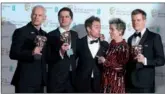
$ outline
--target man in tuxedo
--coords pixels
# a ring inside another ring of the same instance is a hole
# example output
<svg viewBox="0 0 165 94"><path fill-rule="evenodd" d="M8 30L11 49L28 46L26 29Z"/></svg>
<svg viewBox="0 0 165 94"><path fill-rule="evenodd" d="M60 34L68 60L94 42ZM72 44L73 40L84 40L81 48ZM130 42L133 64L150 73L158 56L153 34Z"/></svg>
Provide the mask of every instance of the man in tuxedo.
<svg viewBox="0 0 165 94"><path fill-rule="evenodd" d="M15 92L18 93L39 93L43 92L44 86L46 83L46 64L43 59L42 56L42 47L40 47L36 46L35 40L38 35L47 37L46 36L46 32L41 29L41 25L46 18L46 11L44 7L39 5L37 5L32 9L31 20L27 25L22 27L15 30L12 37L12 42L11 46L10 53L9 57L14 60L17 60L18 62L17 67L12 80L11 84L15 86ZM35 58L37 57L42 57L40 58Z"/></svg>
<svg viewBox="0 0 165 94"><path fill-rule="evenodd" d="M152 32L150 31L145 27L146 23L146 14L143 10L139 9L134 9L136 10L133 10L131 15L132 17L132 25L136 32L128 39L128 43L131 49L134 45L141 45L142 47L142 51L136 55L134 56L132 55L136 53L135 52L131 53L131 57L132 57L128 63L127 68L127 72L126 76L127 80L126 79L127 87L127 92L136 93L154 93L155 91L155 67L159 66L163 66L165 62L163 47L160 35Z"/></svg>
<svg viewBox="0 0 165 94"><path fill-rule="evenodd" d="M65 7L61 9L60 10L58 13L58 18L60 25L58 28L48 33L47 49L47 53L48 71L48 92L51 93L70 93L74 92L74 81L76 65L76 58L75 60L76 52L76 42L78 38L78 34L75 31L71 30L70 29L70 25L73 19L73 14L70 8ZM70 41L67 42L63 40L62 36L65 32L66 33L70 34Z"/></svg>
<svg viewBox="0 0 165 94"><path fill-rule="evenodd" d="M99 93L100 91L100 84L102 68L102 65L98 63L98 59L97 57L101 56L105 56L106 51L108 47L108 43L104 41L100 41L99 36L100 38L100 30L101 28L100 19L97 17L92 16L86 20L85 23L85 27L87 32L87 36L84 37L78 41L77 46L77 51L78 63L76 73L76 84L77 92L86 93Z"/></svg>

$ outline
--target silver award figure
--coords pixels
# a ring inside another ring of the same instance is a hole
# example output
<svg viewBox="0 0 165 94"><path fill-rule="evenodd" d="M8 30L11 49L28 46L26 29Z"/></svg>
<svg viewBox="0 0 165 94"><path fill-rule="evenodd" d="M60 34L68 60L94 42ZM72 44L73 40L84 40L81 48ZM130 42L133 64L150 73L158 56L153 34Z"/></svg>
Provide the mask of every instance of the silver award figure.
<svg viewBox="0 0 165 94"><path fill-rule="evenodd" d="M47 40L47 38L45 36L37 35L34 42L35 42L36 46L37 47L41 48L41 51L42 49L45 44ZM39 54L35 54L34 57L36 60L40 60L41 59L41 55Z"/></svg>

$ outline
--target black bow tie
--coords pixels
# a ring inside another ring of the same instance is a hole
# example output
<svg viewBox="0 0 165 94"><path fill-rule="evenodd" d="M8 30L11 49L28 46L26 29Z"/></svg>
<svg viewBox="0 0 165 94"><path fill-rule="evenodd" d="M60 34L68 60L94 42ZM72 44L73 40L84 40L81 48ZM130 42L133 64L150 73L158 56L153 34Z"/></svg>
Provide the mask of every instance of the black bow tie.
<svg viewBox="0 0 165 94"><path fill-rule="evenodd" d="M98 42L98 38L97 40L94 40L90 41L90 44L97 43Z"/></svg>
<svg viewBox="0 0 165 94"><path fill-rule="evenodd" d="M134 37L138 37L137 36L141 38L141 33L136 33L135 32Z"/></svg>

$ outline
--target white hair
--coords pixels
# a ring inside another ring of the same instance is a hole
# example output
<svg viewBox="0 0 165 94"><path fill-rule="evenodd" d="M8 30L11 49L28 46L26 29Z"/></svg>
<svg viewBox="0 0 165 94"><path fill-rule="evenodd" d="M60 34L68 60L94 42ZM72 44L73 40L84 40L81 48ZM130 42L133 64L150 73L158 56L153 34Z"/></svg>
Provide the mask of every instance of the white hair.
<svg viewBox="0 0 165 94"><path fill-rule="evenodd" d="M41 5L38 5L34 6L32 10L32 14L33 14L36 8L42 8L44 12L44 16L46 14L46 10L45 7L44 7Z"/></svg>

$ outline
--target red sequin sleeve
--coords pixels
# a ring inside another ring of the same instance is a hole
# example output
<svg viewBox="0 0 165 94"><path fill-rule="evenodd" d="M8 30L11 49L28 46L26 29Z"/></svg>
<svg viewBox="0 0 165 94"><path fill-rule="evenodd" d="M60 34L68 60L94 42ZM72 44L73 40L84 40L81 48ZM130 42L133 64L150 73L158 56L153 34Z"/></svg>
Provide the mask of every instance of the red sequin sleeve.
<svg viewBox="0 0 165 94"><path fill-rule="evenodd" d="M121 48L122 49L116 50L115 51L112 55L112 51L109 51L107 55L106 60L103 65L105 67L109 67L113 69L120 68L122 68L123 70L124 65L128 62L129 58L129 46L127 44L123 44Z"/></svg>

